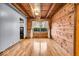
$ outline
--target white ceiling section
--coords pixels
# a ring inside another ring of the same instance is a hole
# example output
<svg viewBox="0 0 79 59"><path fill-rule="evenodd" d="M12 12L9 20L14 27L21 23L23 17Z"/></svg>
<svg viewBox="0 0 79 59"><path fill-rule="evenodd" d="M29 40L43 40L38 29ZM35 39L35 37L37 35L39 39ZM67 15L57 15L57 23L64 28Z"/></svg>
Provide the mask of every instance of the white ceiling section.
<svg viewBox="0 0 79 59"><path fill-rule="evenodd" d="M32 12L34 16L36 19L40 19L41 15L41 10L40 3L33 3L35 4L31 3L30 5L32 10Z"/></svg>

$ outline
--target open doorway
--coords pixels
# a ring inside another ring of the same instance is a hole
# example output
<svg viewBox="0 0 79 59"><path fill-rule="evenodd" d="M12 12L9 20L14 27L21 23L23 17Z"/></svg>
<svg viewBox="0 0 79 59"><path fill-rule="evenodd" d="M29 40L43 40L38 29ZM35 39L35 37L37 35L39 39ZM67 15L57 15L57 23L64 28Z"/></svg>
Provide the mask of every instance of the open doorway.
<svg viewBox="0 0 79 59"><path fill-rule="evenodd" d="M20 39L24 39L24 21L21 17L20 20Z"/></svg>

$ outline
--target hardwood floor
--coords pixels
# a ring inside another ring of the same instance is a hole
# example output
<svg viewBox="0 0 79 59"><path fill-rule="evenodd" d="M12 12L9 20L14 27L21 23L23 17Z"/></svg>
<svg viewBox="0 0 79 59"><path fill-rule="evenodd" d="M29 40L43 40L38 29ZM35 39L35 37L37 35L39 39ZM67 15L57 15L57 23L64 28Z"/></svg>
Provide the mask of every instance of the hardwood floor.
<svg viewBox="0 0 79 59"><path fill-rule="evenodd" d="M25 39L21 41L15 45L10 48L6 50L2 53L0 55L3 56L67 56L71 55L69 54L63 49L53 40L49 39L43 39L45 38L41 39L43 38L39 39Z"/></svg>

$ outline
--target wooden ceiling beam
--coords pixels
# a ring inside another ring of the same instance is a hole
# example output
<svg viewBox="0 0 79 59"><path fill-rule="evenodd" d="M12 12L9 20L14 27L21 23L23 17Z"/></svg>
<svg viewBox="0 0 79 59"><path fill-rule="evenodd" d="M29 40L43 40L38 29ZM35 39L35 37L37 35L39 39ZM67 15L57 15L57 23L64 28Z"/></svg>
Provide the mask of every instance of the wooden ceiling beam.
<svg viewBox="0 0 79 59"><path fill-rule="evenodd" d="M62 4L56 4L54 9L52 11L48 17L49 18L50 18L62 8L65 4L64 3Z"/></svg>
<svg viewBox="0 0 79 59"><path fill-rule="evenodd" d="M30 16L28 12L25 8L20 2L19 4L17 4L27 15L29 18Z"/></svg>
<svg viewBox="0 0 79 59"><path fill-rule="evenodd" d="M29 3L30 8L31 8L32 15L35 19L35 16L33 12L33 5Z"/></svg>
<svg viewBox="0 0 79 59"><path fill-rule="evenodd" d="M28 13L30 17L33 17L32 10L31 9L31 5L30 7L29 3L25 4L22 4L22 5L25 9L27 13Z"/></svg>
<svg viewBox="0 0 79 59"><path fill-rule="evenodd" d="M11 3L11 5L12 5L21 12L25 15L25 16L30 17L30 15L22 9L24 9L24 8L21 4L17 3Z"/></svg>
<svg viewBox="0 0 79 59"><path fill-rule="evenodd" d="M26 16L28 15L15 3L12 3L8 5L10 5L10 6L16 9L22 13Z"/></svg>
<svg viewBox="0 0 79 59"><path fill-rule="evenodd" d="M46 19L50 14L51 12L52 14L52 11L55 7L56 4L52 4L48 11L47 16L46 14Z"/></svg>

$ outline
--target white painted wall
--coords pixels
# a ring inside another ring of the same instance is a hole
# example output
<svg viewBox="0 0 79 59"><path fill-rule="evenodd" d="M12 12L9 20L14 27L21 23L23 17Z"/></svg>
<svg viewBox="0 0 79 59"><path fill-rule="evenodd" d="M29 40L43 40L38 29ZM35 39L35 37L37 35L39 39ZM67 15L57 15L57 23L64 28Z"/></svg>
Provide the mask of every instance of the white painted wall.
<svg viewBox="0 0 79 59"><path fill-rule="evenodd" d="M25 36L27 31L26 30L26 18L25 17L21 15L9 6L6 4L0 4L0 52L11 46L20 40L20 19L19 21L20 18L24 19L24 28L25 26L24 30L24 34Z"/></svg>

